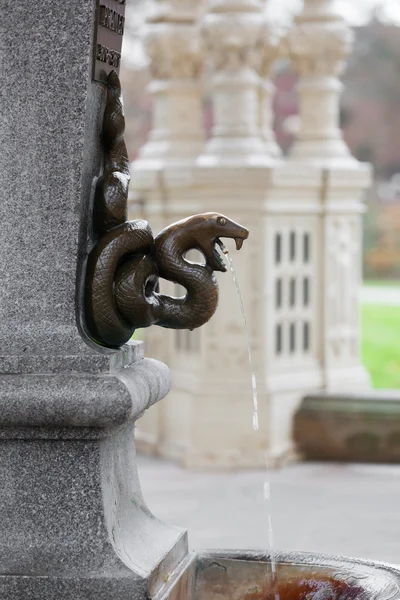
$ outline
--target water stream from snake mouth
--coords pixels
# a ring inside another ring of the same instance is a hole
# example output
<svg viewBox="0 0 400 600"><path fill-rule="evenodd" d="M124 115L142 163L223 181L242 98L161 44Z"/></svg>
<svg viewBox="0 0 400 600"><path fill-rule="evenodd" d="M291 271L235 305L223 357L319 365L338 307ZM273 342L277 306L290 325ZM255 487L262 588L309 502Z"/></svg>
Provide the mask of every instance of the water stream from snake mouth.
<svg viewBox="0 0 400 600"><path fill-rule="evenodd" d="M257 431L259 429L258 398L257 380L256 378L253 360L249 330L247 322L243 299L241 292L235 267L228 250L220 240L218 244L222 252L228 263L236 290L238 299L245 333L251 377L253 405L253 412L252 419L253 429ZM265 456L266 462L266 479L263 486L263 497L265 502L267 502L268 546L269 546L271 567L271 581L272 593L275 600L280 600L280 596L277 587L276 559L275 552L272 517L270 504L271 496L271 485L267 452Z"/></svg>

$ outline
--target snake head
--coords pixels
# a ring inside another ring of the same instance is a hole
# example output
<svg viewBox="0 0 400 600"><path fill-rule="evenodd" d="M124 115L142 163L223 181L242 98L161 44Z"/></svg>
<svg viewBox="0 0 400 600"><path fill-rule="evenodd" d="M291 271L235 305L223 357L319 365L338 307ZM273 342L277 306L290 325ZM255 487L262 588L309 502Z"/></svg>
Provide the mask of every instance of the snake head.
<svg viewBox="0 0 400 600"><path fill-rule="evenodd" d="M196 228L194 229L197 248L204 254L207 264L212 270L224 272L228 269L220 253L217 248L217 245L222 246L221 238L230 238L235 240L237 250L241 249L244 240L248 238L249 232L246 228L236 222L221 214L217 213L205 213L191 218L196 219Z"/></svg>

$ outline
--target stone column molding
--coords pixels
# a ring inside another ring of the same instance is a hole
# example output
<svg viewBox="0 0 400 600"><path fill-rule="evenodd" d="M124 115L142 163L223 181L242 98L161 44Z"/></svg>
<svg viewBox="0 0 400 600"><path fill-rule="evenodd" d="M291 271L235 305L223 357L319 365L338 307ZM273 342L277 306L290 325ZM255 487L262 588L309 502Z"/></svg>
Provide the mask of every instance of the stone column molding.
<svg viewBox="0 0 400 600"><path fill-rule="evenodd" d="M149 66L152 79L150 90L154 98L153 125L149 141L143 148L140 155L141 159L160 159L164 163L172 163L190 160L197 156L203 147L203 138L201 108L201 92L199 80L202 64L201 41L196 23L198 10L200 3L193 0L184 2L173 0L169 2L158 2L155 12L148 18L143 37L144 45L149 57Z"/></svg>
<svg viewBox="0 0 400 600"><path fill-rule="evenodd" d="M333 0L305 0L303 11L295 19L295 25L288 35L287 40L289 54L293 65L299 77L298 89L300 114L300 130L298 138L292 149L291 158L298 159L344 159L349 160L350 154L339 129L339 99L342 87L339 77L345 65L346 59L351 51L353 36L351 29L335 10Z"/></svg>
<svg viewBox="0 0 400 600"><path fill-rule="evenodd" d="M262 12L262 4L256 0L211 0L201 25L205 49L211 72L211 90L214 107L214 126L211 138L200 161L202 163L236 162L252 164L265 160L266 150L261 135L259 123L258 96L260 79L255 67L255 53L262 43L264 18Z"/></svg>

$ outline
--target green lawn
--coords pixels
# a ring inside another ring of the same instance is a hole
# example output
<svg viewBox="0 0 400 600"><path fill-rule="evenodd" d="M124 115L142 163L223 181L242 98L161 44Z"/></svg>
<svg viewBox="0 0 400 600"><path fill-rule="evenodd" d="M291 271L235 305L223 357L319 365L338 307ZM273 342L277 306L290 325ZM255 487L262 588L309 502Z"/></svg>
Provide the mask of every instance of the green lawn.
<svg viewBox="0 0 400 600"><path fill-rule="evenodd" d="M398 287L400 284L400 280L398 279L387 279L385 280L364 280L363 283L364 286L373 287Z"/></svg>
<svg viewBox="0 0 400 600"><path fill-rule="evenodd" d="M362 306L362 351L364 363L371 374L374 388L400 388L400 307L395 306L373 305L366 304Z"/></svg>

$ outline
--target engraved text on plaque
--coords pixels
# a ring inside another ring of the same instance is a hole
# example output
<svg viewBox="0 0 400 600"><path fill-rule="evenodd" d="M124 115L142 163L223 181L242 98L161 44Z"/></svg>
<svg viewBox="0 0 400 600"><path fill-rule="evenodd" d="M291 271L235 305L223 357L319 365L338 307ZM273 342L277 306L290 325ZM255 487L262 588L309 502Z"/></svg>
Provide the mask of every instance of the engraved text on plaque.
<svg viewBox="0 0 400 600"><path fill-rule="evenodd" d="M95 51L93 80L105 83L107 76L113 69L119 73L121 57L121 51L125 22L125 8L126 0L97 0L96 22L94 46Z"/></svg>

